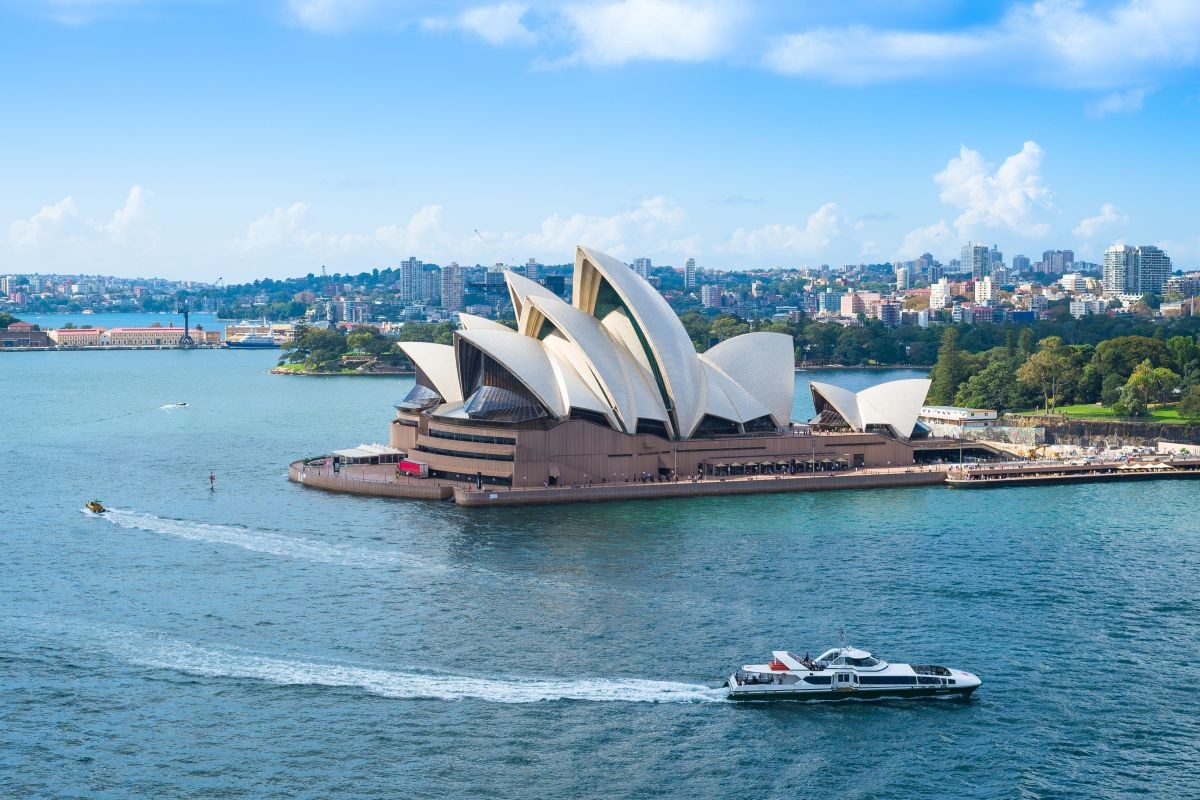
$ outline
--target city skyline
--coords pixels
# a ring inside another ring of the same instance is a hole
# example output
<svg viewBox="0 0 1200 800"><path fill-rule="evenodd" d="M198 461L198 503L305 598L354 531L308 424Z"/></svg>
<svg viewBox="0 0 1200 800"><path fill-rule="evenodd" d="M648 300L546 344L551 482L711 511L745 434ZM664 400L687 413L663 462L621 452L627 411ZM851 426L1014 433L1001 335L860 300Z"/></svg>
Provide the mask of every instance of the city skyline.
<svg viewBox="0 0 1200 800"><path fill-rule="evenodd" d="M1200 9L1170 0L1077 3L851 2L835 11L661 0L586 3L414 4L297 0L245 8L229 3L62 1L45 4L2 2L9 148L0 214L0 272L140 275L227 282L398 265L411 255L437 263L556 263L580 241L624 258L681 266L692 256L701 269L911 261L926 251L947 262L970 240L1036 259L1046 249L1073 249L1080 260L1098 263L1113 243L1160 246L1185 271L1200 261L1187 189L1199 178L1187 133L1197 119L1196 67Z"/></svg>

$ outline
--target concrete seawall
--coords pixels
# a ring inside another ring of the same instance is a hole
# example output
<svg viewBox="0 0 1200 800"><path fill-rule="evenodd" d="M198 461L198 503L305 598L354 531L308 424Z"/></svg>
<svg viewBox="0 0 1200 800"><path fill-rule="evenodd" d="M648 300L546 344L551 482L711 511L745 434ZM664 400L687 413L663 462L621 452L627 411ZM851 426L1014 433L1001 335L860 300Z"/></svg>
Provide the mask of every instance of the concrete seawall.
<svg viewBox="0 0 1200 800"><path fill-rule="evenodd" d="M368 480L339 475L329 476L306 470L302 461L289 464L288 479L304 486L328 491L360 495L425 500L449 500L453 495L454 487L435 481L419 481L407 482Z"/></svg>
<svg viewBox="0 0 1200 800"><path fill-rule="evenodd" d="M455 486L454 499L458 505L469 507L486 507L593 502L692 497L703 497L807 491L892 488L944 484L946 474L941 471L887 472L865 471L814 476L760 477L745 479L710 479L695 483L688 482L605 485L575 488L479 490Z"/></svg>

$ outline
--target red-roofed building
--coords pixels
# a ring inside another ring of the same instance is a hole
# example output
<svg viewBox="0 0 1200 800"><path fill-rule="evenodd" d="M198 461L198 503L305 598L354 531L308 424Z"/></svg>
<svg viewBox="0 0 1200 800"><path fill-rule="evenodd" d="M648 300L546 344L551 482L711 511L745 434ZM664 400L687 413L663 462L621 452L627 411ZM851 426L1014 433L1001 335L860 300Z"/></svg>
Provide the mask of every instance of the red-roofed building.
<svg viewBox="0 0 1200 800"><path fill-rule="evenodd" d="M55 342L61 347L95 347L104 344L103 337L106 329L100 328L65 328L49 331L49 338Z"/></svg>

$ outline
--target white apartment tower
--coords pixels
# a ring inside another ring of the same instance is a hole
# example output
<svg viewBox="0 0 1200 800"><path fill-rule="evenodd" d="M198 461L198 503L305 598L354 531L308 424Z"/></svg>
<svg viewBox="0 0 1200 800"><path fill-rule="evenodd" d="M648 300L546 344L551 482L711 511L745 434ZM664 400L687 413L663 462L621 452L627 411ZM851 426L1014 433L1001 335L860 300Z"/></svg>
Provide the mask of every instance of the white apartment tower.
<svg viewBox="0 0 1200 800"><path fill-rule="evenodd" d="M1136 272L1136 249L1129 245L1114 245L1105 250L1102 283L1104 292L1108 295L1118 295L1132 292L1131 286L1134 282L1134 276Z"/></svg>
<svg viewBox="0 0 1200 800"><path fill-rule="evenodd" d="M961 248L960 270L964 272L969 271L974 279L978 280L986 275L990 274L992 262L991 252L986 245L974 244L969 242Z"/></svg>
<svg viewBox="0 0 1200 800"><path fill-rule="evenodd" d="M525 277L536 282L540 279L540 271L541 265L533 258L529 258L525 266Z"/></svg>
<svg viewBox="0 0 1200 800"><path fill-rule="evenodd" d="M401 262L400 289L400 299L404 302L413 302L419 300L423 289L423 262L415 257L411 257Z"/></svg>
<svg viewBox="0 0 1200 800"><path fill-rule="evenodd" d="M694 258L688 258L685 263L684 274L684 289L693 289L696 285L696 266Z"/></svg>
<svg viewBox="0 0 1200 800"><path fill-rule="evenodd" d="M986 276L975 281L975 303L989 303L994 302L997 298L997 286L995 285L991 276Z"/></svg>
<svg viewBox="0 0 1200 800"><path fill-rule="evenodd" d="M462 310L463 306L464 279L463 270L455 261L442 268L440 276L440 295L442 308L448 312L457 312Z"/></svg>
<svg viewBox="0 0 1200 800"><path fill-rule="evenodd" d="M652 266L650 258L643 257L635 259L632 265L633 270L641 277L649 280Z"/></svg>
<svg viewBox="0 0 1200 800"><path fill-rule="evenodd" d="M911 270L907 267L896 267L895 272L896 291L903 291L911 288Z"/></svg>
<svg viewBox="0 0 1200 800"><path fill-rule="evenodd" d="M934 313L949 306L952 298L951 290L947 279L943 277L931 285L930 290L930 312Z"/></svg>
<svg viewBox="0 0 1200 800"><path fill-rule="evenodd" d="M721 290L719 285L705 285L701 287L701 301L703 306L707 308L716 308L721 306Z"/></svg>

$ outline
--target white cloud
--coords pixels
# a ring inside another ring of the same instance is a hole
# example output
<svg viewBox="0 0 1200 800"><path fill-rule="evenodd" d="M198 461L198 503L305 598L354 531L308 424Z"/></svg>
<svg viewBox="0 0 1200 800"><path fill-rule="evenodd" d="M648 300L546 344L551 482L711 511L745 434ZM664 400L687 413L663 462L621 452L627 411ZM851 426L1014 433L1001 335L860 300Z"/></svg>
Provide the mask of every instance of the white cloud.
<svg viewBox="0 0 1200 800"><path fill-rule="evenodd" d="M954 223L960 235L968 239L985 229L1006 229L1024 236L1041 236L1048 232L1049 224L1035 220L1036 211L1050 207L1051 192L1044 185L1040 172L1044 153L1036 142L1026 141L1019 152L1009 157L993 172L980 153L965 146L961 146L959 156L950 160L945 169L934 176L935 183L941 188L940 200L963 211Z"/></svg>
<svg viewBox="0 0 1200 800"><path fill-rule="evenodd" d="M606 66L641 60L696 62L714 58L724 53L730 41L730 34L740 21L741 13L737 4L723 4L706 0L618 0L614 2L574 5L564 8L561 13L576 44L576 51L566 62Z"/></svg>
<svg viewBox="0 0 1200 800"><path fill-rule="evenodd" d="M56 204L44 206L37 212L27 219L11 222L9 232L9 241L19 249L32 249L46 244L56 239L60 231L78 219L78 212L72 197L68 196Z"/></svg>
<svg viewBox="0 0 1200 800"><path fill-rule="evenodd" d="M529 9L527 5L514 2L504 2L497 5L469 8L452 18L428 18L422 21L422 27L427 30L459 30L473 34L492 45L530 44L536 41L536 36L523 24L522 19Z"/></svg>
<svg viewBox="0 0 1200 800"><path fill-rule="evenodd" d="M577 213L567 216L555 214L543 220L537 228L528 233L483 231L477 237L472 229L458 234L446 229L443 207L435 204L422 207L406 224L386 224L369 233L328 234L314 230L307 224L308 206L302 202L275 209L250 223L244 235L234 242L235 249L244 253L277 249L302 251L314 255L348 254L361 257L421 253L427 258L489 261L510 257L514 252L558 257L571 252L577 243L585 243L619 256L680 250L675 235L687 216L683 209L665 197L651 197L632 208L607 216Z"/></svg>
<svg viewBox="0 0 1200 800"><path fill-rule="evenodd" d="M753 256L769 256L782 254L808 256L819 256L841 232L843 222L839 206L831 202L823 205L808 217L803 227L792 224L770 224L751 230L739 228L733 233L725 249L730 252Z"/></svg>
<svg viewBox="0 0 1200 800"><path fill-rule="evenodd" d="M1144 100L1150 90L1146 88L1136 88L1125 91L1114 92L1088 105L1086 109L1088 115L1097 118L1113 114L1133 113L1142 110Z"/></svg>
<svg viewBox="0 0 1200 800"><path fill-rule="evenodd" d="M306 29L319 33L340 33L348 30L365 21L377 4L374 0L287 0L287 7L293 20Z"/></svg>
<svg viewBox="0 0 1200 800"><path fill-rule="evenodd" d="M768 48L762 63L777 72L846 84L885 82L921 77L954 79L965 75L993 77L997 80L1075 88L1116 88L1146 82L1149 77L1193 64L1200 58L1200 4L1192 0L1130 0L1094 10L1080 0L1039 0L1014 6L998 24L954 31L885 30L861 26L812 29L777 37Z"/></svg>
<svg viewBox="0 0 1200 800"><path fill-rule="evenodd" d="M147 199L153 195L138 184L130 188L123 206L115 211L107 222L99 222L85 217L81 214L73 197L69 196L54 204L45 206L28 218L12 222L9 227L8 242L20 251L51 250L65 246L74 248L74 252L85 253L104 245L145 244L148 206Z"/></svg>
<svg viewBox="0 0 1200 800"><path fill-rule="evenodd" d="M1074 235L1086 238L1091 238L1104 229L1113 225L1128 222L1128 215L1122 214L1112 203L1104 203L1100 209L1097 215L1082 220L1073 230Z"/></svg>
<svg viewBox="0 0 1200 800"><path fill-rule="evenodd" d="M906 235L900 247L897 256L902 259L914 259L927 252L942 255L952 251L958 241L944 219L940 221L931 225L913 230Z"/></svg>

